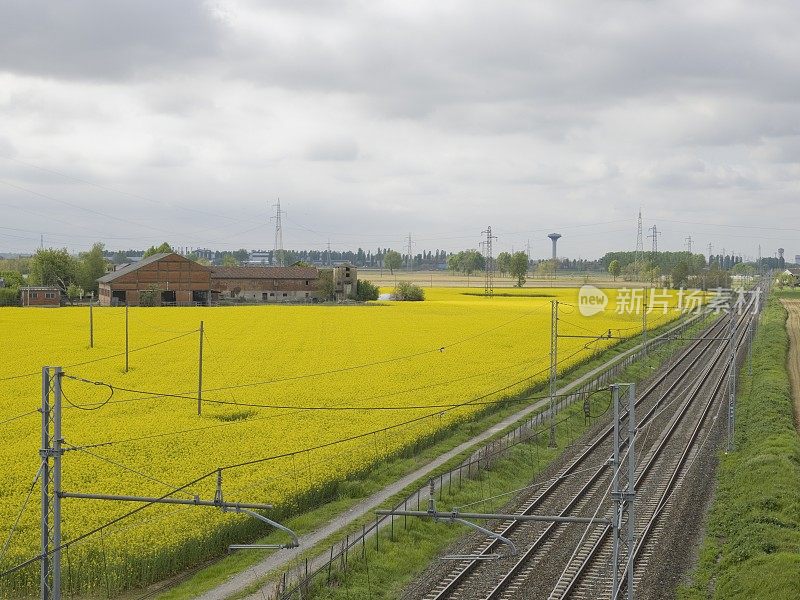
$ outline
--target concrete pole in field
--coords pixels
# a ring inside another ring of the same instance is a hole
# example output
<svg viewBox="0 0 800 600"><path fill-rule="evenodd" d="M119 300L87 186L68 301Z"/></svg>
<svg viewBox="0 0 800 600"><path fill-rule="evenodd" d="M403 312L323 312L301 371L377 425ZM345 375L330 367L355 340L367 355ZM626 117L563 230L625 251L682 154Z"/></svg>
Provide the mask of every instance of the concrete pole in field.
<svg viewBox="0 0 800 600"><path fill-rule="evenodd" d="M127 373L129 369L129 305L126 300L125 311L125 372Z"/></svg>
<svg viewBox="0 0 800 600"><path fill-rule="evenodd" d="M202 387L203 365L203 348L204 326L204 322L201 320L199 330L199 352L198 375L198 407L197 405L198 416L200 416L202 411Z"/></svg>
<svg viewBox="0 0 800 600"><path fill-rule="evenodd" d="M89 324L90 344L90 348L93 348L93 299L90 299L89 309Z"/></svg>

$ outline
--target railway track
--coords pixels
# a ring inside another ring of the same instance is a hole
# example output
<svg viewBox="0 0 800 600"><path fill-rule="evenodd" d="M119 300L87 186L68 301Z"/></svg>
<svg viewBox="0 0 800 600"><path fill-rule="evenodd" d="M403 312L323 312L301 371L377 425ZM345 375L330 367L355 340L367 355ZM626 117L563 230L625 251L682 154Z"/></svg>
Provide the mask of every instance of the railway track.
<svg viewBox="0 0 800 600"><path fill-rule="evenodd" d="M637 498L647 499L642 507L637 506L637 545L633 562L639 568L653 552L648 540L657 535L664 524L658 519L670 505L673 490L680 485L684 466L697 455L696 445L703 432L725 374L724 362L729 316L724 316L710 326L643 390L636 399L638 428L637 455L641 457L636 473ZM488 538L467 551L473 558L457 561L429 592L421 596L425 600L488 600L524 598L610 597L610 527L599 525L586 527L556 523L507 521L494 524L493 531L513 541L523 552L515 557L506 556L494 561L483 560L496 553L502 543ZM544 514L587 517L596 515L610 518L610 503L607 492L610 480L608 461L611 451L612 425L599 432L581 452L518 507L514 514ZM739 319L739 331L746 317ZM641 578L641 567L636 575Z"/></svg>

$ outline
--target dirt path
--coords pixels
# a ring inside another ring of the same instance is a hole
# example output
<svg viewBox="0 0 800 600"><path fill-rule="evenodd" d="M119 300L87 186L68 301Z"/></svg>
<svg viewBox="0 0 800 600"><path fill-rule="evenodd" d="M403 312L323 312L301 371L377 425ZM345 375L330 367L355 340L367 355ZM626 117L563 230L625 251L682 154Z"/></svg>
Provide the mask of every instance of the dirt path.
<svg viewBox="0 0 800 600"><path fill-rule="evenodd" d="M787 328L791 343L790 347L788 368L791 381L795 412L794 410L795 421L798 431L800 431L800 301L781 300L788 313Z"/></svg>

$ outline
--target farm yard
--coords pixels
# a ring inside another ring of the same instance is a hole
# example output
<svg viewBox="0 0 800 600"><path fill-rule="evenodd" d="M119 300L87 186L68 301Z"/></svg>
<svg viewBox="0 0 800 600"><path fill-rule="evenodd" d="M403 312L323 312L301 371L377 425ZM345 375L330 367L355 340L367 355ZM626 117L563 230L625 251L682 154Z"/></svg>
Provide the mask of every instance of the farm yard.
<svg viewBox="0 0 800 600"><path fill-rule="evenodd" d="M375 303L353 306L270 306L219 308L131 308L129 313L130 369L125 373L125 308L94 308L94 348L89 348L88 308L2 310L0 319L0 425L5 443L0 448L0 520L3 540L20 514L19 526L1 559L0 569L7 569L39 553L39 490L25 503L39 465L41 366L64 366L64 490L159 497L200 477L177 494L213 499L220 467L226 500L274 504L280 510L301 510L321 501L332 482L368 469L373 463L546 380L549 361L551 300L560 300L560 333L598 336L610 329L617 339L641 334L641 314L620 314L610 309L591 317L580 316L576 288L505 289L493 299L483 298L476 289L431 288L421 303ZM164 578L185 567L223 552L228 544L256 538L262 527L244 516L225 514L211 508L153 506L71 546L64 552L65 586L77 595L114 593ZM63 506L63 538L68 541L129 511L134 505L93 500L65 499ZM616 341L566 338L559 341L560 371L569 368ZM39 581L37 563L3 579L0 597L35 595ZM204 321L202 417L197 414L199 324ZM656 312L648 317L648 327L655 328L678 316L678 311ZM618 290L607 290L612 306Z"/></svg>

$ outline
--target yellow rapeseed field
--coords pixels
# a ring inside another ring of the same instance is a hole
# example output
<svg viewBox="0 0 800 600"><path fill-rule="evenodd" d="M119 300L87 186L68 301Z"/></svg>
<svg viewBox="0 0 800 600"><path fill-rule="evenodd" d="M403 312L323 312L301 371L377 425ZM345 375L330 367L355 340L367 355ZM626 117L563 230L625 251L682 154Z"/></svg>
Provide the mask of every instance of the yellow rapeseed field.
<svg viewBox="0 0 800 600"><path fill-rule="evenodd" d="M367 469L377 460L508 395L545 380L548 367L551 299L563 301L560 326L563 333L598 334L611 328L616 336L639 335L641 316L606 311L586 319L578 313L576 289L497 290L505 295L486 300L476 289L428 289L423 303L379 303L355 306L260 306L217 308L130 308L130 372L124 373L124 356L102 359L123 352L125 308L94 308L94 349L88 347L88 308L0 308L0 535L4 541L39 468L41 375L42 365L63 365L68 375L120 386L111 397L108 388L65 379L64 440L70 446L90 446L64 454L64 490L157 496L218 467L291 453L430 415L411 424L328 447L224 471L225 500L272 503L286 508L322 492L331 482ZM210 509L156 506L70 548L63 559L71 590L82 593L121 589L159 579L258 531L246 518ZM63 505L64 539L71 539L135 507L119 503L66 499ZM38 554L39 503L37 487L1 562L0 571ZM559 346L562 370L613 342L605 341L587 346L587 339L562 339ZM0 581L1 596L37 590L38 576L35 566ZM196 414L199 321L205 324L203 416ZM213 499L215 477L187 488L186 493ZM648 320L655 327L678 315L655 313ZM307 407L364 408L345 411L311 410ZM441 406L477 400L458 409ZM192 397L151 396L139 391ZM375 411L371 407L403 409Z"/></svg>

